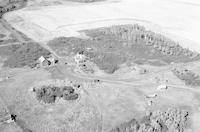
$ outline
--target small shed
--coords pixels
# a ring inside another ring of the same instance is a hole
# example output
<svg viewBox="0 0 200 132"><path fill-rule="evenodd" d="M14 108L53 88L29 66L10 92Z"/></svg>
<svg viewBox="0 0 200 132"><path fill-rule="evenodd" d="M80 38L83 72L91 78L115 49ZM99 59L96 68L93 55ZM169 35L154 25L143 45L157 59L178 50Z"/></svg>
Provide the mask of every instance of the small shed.
<svg viewBox="0 0 200 132"><path fill-rule="evenodd" d="M168 89L168 86L164 84L162 84L158 86L157 89L158 90L164 90Z"/></svg>

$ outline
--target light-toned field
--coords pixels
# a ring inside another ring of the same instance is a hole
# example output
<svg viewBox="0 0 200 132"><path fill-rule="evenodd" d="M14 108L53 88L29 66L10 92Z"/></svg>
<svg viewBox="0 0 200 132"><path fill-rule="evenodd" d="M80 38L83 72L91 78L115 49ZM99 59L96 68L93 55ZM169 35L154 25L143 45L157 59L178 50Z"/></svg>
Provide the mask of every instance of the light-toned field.
<svg viewBox="0 0 200 132"><path fill-rule="evenodd" d="M47 41L51 39L56 36L73 36L80 35L75 31L79 30L91 28L107 26L112 25L132 23L139 23L156 32L160 32L181 42L184 47L190 47L191 49L200 51L200 47L199 45L200 41L199 37L200 31L200 18L199 14L200 10L200 4L198 0L189 1L181 0L123 0L119 1L111 1L96 3L87 4L67 3L61 5L41 6L29 6L23 9L16 11L8 13L3 17L17 29L26 34L33 39L37 41Z"/></svg>

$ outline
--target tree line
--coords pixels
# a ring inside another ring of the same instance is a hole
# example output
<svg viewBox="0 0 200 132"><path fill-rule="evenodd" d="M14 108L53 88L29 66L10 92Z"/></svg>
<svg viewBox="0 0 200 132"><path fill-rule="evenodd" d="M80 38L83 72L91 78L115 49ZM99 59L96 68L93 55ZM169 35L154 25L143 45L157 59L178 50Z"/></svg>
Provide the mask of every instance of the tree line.
<svg viewBox="0 0 200 132"><path fill-rule="evenodd" d="M26 5L27 0L10 0L6 2L8 3L2 6L1 4L0 7L0 17L5 13L11 11L22 8L23 7Z"/></svg>

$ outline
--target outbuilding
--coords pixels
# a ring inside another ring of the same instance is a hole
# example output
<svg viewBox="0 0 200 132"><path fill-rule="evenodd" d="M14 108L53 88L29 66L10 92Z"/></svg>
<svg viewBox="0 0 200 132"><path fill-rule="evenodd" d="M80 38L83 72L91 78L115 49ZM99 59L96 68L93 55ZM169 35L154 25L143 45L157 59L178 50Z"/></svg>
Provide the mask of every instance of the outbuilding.
<svg viewBox="0 0 200 132"><path fill-rule="evenodd" d="M164 90L168 89L168 86L164 84L162 84L158 86L157 89L158 90Z"/></svg>
<svg viewBox="0 0 200 132"><path fill-rule="evenodd" d="M48 57L40 56L42 57L39 57L38 61L40 65L40 67L46 67L50 66L55 65L56 62L57 64L57 61L53 55L52 55Z"/></svg>

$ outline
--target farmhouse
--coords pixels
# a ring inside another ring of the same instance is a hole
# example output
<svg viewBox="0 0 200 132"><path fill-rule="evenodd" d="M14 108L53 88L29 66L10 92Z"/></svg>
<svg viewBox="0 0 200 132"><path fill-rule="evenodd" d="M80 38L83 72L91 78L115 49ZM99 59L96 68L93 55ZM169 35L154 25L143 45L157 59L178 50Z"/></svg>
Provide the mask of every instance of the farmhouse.
<svg viewBox="0 0 200 132"><path fill-rule="evenodd" d="M46 57L42 56L38 58L38 62L40 67L46 67L55 65L58 61L59 60L55 59L56 58L52 55L48 56L50 57Z"/></svg>
<svg viewBox="0 0 200 132"><path fill-rule="evenodd" d="M82 52L78 52L74 57L76 63L78 64L86 62L86 57Z"/></svg>

